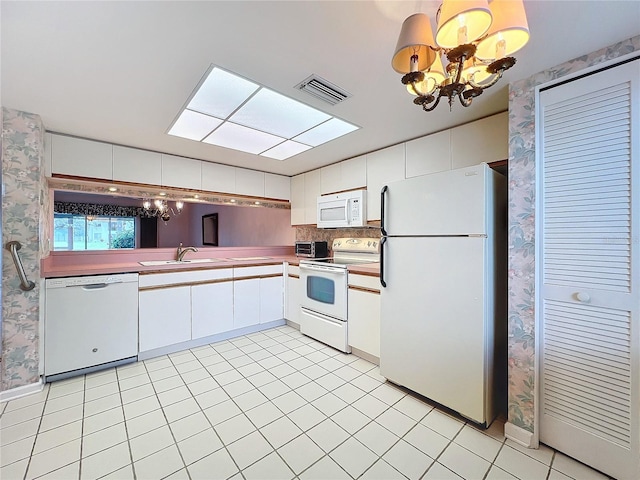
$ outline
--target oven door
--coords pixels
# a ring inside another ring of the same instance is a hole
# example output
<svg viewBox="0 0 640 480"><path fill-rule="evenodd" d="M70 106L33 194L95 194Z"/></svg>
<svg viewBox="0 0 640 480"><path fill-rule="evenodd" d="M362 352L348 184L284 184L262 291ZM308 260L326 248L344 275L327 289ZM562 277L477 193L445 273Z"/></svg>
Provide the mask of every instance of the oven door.
<svg viewBox="0 0 640 480"><path fill-rule="evenodd" d="M307 264L300 261L300 276L303 288L301 302L301 306L309 310L335 318L343 321L347 321L347 269L321 265Z"/></svg>

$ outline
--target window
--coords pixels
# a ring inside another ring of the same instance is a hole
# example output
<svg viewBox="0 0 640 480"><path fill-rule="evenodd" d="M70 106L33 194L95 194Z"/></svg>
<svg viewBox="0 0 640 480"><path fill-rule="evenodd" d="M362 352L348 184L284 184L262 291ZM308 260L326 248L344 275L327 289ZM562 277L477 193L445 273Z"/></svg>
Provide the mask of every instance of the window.
<svg viewBox="0 0 640 480"><path fill-rule="evenodd" d="M83 250L102 250L124 248L135 248L135 217L116 217L100 216L78 215L54 213L54 250L78 251Z"/></svg>

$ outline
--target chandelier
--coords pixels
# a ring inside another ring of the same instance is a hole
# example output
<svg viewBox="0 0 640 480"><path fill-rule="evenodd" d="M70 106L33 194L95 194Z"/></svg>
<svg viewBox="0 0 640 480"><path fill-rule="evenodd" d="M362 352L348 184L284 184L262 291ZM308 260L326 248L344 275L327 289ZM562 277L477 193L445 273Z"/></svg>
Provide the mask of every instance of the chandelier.
<svg viewBox="0 0 640 480"><path fill-rule="evenodd" d="M171 214L175 216L181 214L184 204L182 201L175 201L175 209L169 206L167 201L163 199L155 199L152 204L151 200L145 200L143 203L143 207L146 214L151 217L157 217L162 219L166 224L171 218Z"/></svg>
<svg viewBox="0 0 640 480"><path fill-rule="evenodd" d="M510 55L521 49L529 40L529 29L522 0L493 0L490 4L485 0L444 0L437 13L437 29L434 43L430 19L425 13L419 13L409 16L403 23L392 62L393 70L403 74L402 81L410 94L415 95L414 104L421 106L426 111L434 110L443 97L447 98L451 110L456 96L464 107L470 106L473 98L482 94L484 90L496 84L506 70L516 64L516 59Z"/></svg>

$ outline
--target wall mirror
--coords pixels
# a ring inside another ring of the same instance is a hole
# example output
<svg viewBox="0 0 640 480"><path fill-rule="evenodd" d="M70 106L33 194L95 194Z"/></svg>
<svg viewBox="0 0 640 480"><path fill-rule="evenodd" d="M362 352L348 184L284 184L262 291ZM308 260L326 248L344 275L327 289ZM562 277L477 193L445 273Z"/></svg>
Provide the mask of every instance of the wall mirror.
<svg viewBox="0 0 640 480"><path fill-rule="evenodd" d="M202 241L203 245L212 246L218 246L218 213L211 213L213 214L202 215Z"/></svg>

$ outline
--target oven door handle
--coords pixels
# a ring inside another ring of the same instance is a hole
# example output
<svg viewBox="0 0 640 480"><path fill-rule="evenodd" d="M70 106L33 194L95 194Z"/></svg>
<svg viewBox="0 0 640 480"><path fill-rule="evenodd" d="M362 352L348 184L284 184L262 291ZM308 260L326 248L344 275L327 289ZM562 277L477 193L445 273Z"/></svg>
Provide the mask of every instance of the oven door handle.
<svg viewBox="0 0 640 480"><path fill-rule="evenodd" d="M309 270L314 271L331 273L343 275L346 275L348 269L340 268L334 268L321 266L301 264L298 265L301 270Z"/></svg>

